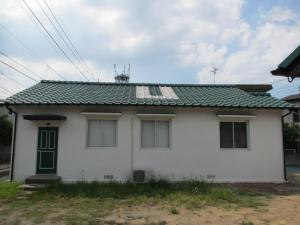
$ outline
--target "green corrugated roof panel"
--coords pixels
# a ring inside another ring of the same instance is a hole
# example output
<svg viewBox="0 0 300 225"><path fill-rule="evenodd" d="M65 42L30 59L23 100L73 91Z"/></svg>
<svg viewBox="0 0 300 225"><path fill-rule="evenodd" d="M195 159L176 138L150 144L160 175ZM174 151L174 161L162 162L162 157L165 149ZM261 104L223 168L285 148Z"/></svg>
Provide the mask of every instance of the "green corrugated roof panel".
<svg viewBox="0 0 300 225"><path fill-rule="evenodd" d="M204 85L172 84L144 84L128 83L126 84L112 83L74 82L54 81L43 81L8 98L6 102L13 105L34 104L74 104L78 105L82 104L87 105L145 105L178 106L218 107L256 108L291 108L293 105L277 99L265 94L260 94L248 92L242 90L233 85ZM137 98L136 86L147 86L156 93L155 98ZM160 91L159 86L171 87L178 98L171 99L158 96L157 92Z"/></svg>

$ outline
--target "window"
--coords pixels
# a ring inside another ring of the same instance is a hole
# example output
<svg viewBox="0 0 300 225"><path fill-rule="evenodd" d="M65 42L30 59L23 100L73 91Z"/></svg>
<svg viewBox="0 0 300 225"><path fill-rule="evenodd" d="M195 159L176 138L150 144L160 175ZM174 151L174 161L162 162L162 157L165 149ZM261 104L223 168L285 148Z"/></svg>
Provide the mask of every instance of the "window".
<svg viewBox="0 0 300 225"><path fill-rule="evenodd" d="M169 146L169 121L149 120L145 120L141 122L143 123L142 124L141 133L142 131L141 140L141 144L142 148L168 148Z"/></svg>
<svg viewBox="0 0 300 225"><path fill-rule="evenodd" d="M246 148L248 147L247 134L247 122L220 122L220 147L223 148Z"/></svg>
<svg viewBox="0 0 300 225"><path fill-rule="evenodd" d="M88 138L87 143L88 147L115 147L116 145L116 121L114 120L88 120Z"/></svg>

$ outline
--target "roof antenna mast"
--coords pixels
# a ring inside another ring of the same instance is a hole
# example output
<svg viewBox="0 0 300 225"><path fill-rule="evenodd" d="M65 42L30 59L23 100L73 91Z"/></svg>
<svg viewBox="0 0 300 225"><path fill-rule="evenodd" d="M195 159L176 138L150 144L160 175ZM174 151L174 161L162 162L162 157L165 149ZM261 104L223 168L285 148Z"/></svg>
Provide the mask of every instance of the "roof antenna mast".
<svg viewBox="0 0 300 225"><path fill-rule="evenodd" d="M129 62L126 70L126 65L123 66L123 71L120 73L119 74L117 70L117 66L118 65L114 64L115 76L115 82L118 83L127 83L129 82L130 74L130 65Z"/></svg>
<svg viewBox="0 0 300 225"><path fill-rule="evenodd" d="M215 78L216 74L219 69L215 67L212 67L211 73L212 72L214 77L214 81L213 84L215 84Z"/></svg>

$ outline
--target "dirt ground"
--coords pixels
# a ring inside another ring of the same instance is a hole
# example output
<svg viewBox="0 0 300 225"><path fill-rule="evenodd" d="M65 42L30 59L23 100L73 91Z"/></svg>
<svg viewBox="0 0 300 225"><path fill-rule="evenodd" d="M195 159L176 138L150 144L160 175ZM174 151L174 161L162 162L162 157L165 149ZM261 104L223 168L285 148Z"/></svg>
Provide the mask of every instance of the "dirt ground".
<svg viewBox="0 0 300 225"><path fill-rule="evenodd" d="M169 205L148 205L132 206L128 205L120 207L116 207L112 212L98 219L92 220L84 224L93 225L104 225L108 224L129 225L300 225L300 184L243 184L239 184L232 187L243 191L253 191L256 193L269 194L265 205L253 208L235 207L231 207L225 208L221 206L219 207L206 206L199 209L190 209L178 207L175 208ZM8 215L5 220L0 220L0 225L21 225L42 224L46 225L59 224L66 224L59 219L59 215L56 220L42 221L35 222L21 217L18 211ZM48 218L53 218L64 211L57 212L49 212ZM75 221L65 223L68 224L79 224ZM1 205L0 207L0 215L1 213Z"/></svg>
<svg viewBox="0 0 300 225"><path fill-rule="evenodd" d="M178 209L178 214L174 215L170 211L156 207L144 207L120 209L116 210L113 215L107 217L104 221L111 224L130 224L134 225L149 224L156 224L163 225L161 224L178 225L197 225L201 224L218 225L245 225L253 224L258 225L300 225L300 195L293 195L288 196L276 197L270 201L268 206L256 209L249 208L229 209L211 207L207 207L203 209L197 210Z"/></svg>

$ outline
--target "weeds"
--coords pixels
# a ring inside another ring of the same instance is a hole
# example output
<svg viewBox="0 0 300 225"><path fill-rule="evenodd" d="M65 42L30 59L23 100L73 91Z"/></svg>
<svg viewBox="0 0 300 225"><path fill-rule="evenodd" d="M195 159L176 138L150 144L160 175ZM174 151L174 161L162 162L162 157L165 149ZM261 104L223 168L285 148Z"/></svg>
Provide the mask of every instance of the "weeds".
<svg viewBox="0 0 300 225"><path fill-rule="evenodd" d="M188 181L172 183L165 180L153 180L147 183L133 183L129 182L125 183L111 182L107 183L93 182L92 183L80 182L65 184L61 184L51 185L37 193L33 198L51 198L55 197L66 198L82 198L107 200L111 199L115 201L126 201L135 204L143 203L151 201L153 203L163 201L177 203L181 205L185 205L190 208L197 208L205 206L203 205L226 204L234 204L240 206L255 207L261 204L252 196L248 196L245 194L240 194L228 187L216 185L199 181Z"/></svg>
<svg viewBox="0 0 300 225"><path fill-rule="evenodd" d="M51 185L28 196L21 196L18 193L17 183L10 183L0 182L0 203L3 205L2 212L18 212L20 217L33 222L38 223L45 221L63 221L67 224L82 224L87 225L102 224L103 218L111 214L118 207L140 205L156 205L169 208L169 212L174 215L179 214L178 208L185 207L188 209L198 209L209 205L220 206L231 206L240 207L244 206L256 207L262 204L257 197L243 192L236 191L228 186L211 184L199 181L188 181L173 183L163 180L159 180L146 183L120 183L116 182L104 183L97 182L87 183L81 182L65 184L59 184ZM155 224L165 224L165 220ZM243 225L253 225L250 223L244 223Z"/></svg>
<svg viewBox="0 0 300 225"><path fill-rule="evenodd" d="M18 187L19 183L15 182L7 182L3 181L2 183L0 180L0 198L11 198L15 196L18 192Z"/></svg>
<svg viewBox="0 0 300 225"><path fill-rule="evenodd" d="M170 213L175 215L178 214L179 214L179 210L176 208L171 208L170 211Z"/></svg>

